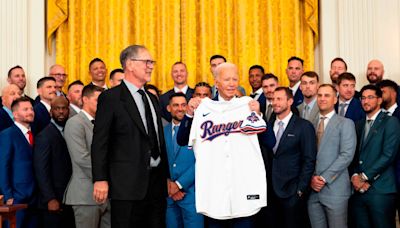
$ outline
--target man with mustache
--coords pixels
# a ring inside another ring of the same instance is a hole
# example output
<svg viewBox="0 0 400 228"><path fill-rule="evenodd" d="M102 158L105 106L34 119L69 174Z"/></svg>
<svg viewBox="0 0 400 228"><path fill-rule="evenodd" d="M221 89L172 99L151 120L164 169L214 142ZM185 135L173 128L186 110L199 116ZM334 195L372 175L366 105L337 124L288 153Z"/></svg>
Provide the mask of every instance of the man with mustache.
<svg viewBox="0 0 400 228"><path fill-rule="evenodd" d="M51 102L56 96L56 80L52 77L42 77L37 83L37 91L39 95L40 100L36 103L34 107L35 117L34 121L33 126L32 125L34 135L36 135L45 127L50 123L50 111L51 105L50 107Z"/></svg>

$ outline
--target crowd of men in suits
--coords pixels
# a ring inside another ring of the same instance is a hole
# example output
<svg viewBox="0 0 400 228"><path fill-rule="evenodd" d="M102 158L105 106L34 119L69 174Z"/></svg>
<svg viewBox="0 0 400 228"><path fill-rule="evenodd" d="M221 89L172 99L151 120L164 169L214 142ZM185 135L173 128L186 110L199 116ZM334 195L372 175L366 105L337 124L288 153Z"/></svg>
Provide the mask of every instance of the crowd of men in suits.
<svg viewBox="0 0 400 228"><path fill-rule="evenodd" d="M280 87L278 77L258 65L250 66L248 78L251 88L249 108L263 118L267 124L267 131L258 135L266 172L267 188L267 206L254 215L223 220L209 217L196 212L196 159L192 149L188 147L189 136L196 109L204 98L209 98L221 102L228 102L247 94L239 84L237 66L227 63L223 56L215 55L210 58L210 70L215 78L214 86L200 81L193 89L187 85L188 71L183 61L172 64L171 73L174 87L161 95L157 87L149 83L155 63L150 53L144 46L132 45L122 51L120 57L122 68L110 72L110 89L106 84L107 67L101 59L95 58L88 64L92 82L85 86L80 80L69 83L67 93L62 90L68 77L63 66L56 64L49 69L49 75L37 81L38 98L33 99L24 94L26 76L22 67L16 66L9 70L7 78L8 84L1 92L0 125L0 191L7 205L22 203L28 204L28 209L17 212L17 227L247 227L395 227L396 208L399 208L397 189L400 185L400 159L396 158L400 143L400 111L397 104L400 95L398 86L394 81L383 79L384 67L380 61L374 59L368 63L366 76L370 84L363 86L360 92L356 91L356 77L347 70L347 63L341 58L332 59L330 72L331 84L320 84L318 73L312 71L304 72L303 60L298 57L289 57L286 70L290 87Z"/></svg>

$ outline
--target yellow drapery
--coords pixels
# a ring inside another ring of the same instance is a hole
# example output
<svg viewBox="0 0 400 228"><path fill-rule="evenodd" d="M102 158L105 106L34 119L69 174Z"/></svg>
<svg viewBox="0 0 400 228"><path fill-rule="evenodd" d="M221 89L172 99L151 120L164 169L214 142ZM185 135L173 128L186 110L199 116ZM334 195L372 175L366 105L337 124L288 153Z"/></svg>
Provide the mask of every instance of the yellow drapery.
<svg viewBox="0 0 400 228"><path fill-rule="evenodd" d="M187 64L189 75L188 81L191 86L200 81L206 81L213 85L213 79L209 69L209 59L212 54L223 54L229 61L239 65L240 83L249 93L250 89L248 81L248 70L251 65L258 64L264 66L267 72L272 72L278 76L282 85L287 85L288 81L285 72L288 58L295 55L305 59L305 70L314 70L314 48L318 39L318 0L204 0L200 1L188 0L141 0L131 1L109 0L48 0L59 4L48 4L48 15L54 15L54 11L60 11L60 8L50 6L68 5L68 19L59 25L56 31L56 62L65 66L69 74L68 83L80 78L85 83L89 83L88 64L92 58L98 57L104 60L109 70L120 67L119 56L121 50L131 44L142 44L146 46L157 62L152 78L152 83L165 91L173 86L173 82L170 76L170 69L172 64L177 61L181 61ZM48 27L48 38L52 35L55 29Z"/></svg>

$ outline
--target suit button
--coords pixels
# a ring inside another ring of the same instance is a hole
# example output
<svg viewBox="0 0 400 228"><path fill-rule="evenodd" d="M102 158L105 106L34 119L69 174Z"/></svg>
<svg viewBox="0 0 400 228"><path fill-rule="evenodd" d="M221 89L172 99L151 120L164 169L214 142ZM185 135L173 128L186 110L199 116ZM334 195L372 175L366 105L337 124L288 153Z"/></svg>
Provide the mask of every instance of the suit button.
<svg viewBox="0 0 400 228"><path fill-rule="evenodd" d="M360 165L363 164L363 161L360 160L359 163Z"/></svg>
<svg viewBox="0 0 400 228"><path fill-rule="evenodd" d="M176 164L174 162L173 167L176 167Z"/></svg>

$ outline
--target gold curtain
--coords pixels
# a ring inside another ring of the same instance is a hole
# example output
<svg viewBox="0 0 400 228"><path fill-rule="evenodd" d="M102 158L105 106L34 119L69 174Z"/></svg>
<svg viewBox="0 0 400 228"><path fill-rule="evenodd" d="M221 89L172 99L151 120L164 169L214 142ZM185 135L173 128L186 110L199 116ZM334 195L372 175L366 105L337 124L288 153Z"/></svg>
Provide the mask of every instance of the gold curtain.
<svg viewBox="0 0 400 228"><path fill-rule="evenodd" d="M200 81L207 81L213 85L213 79L209 69L209 57L215 54L224 55L229 61L238 65L241 77L240 82L249 93L250 89L248 81L248 70L251 65L258 64L264 66L267 72L272 72L279 77L282 85L287 85L288 81L285 72L288 58L295 55L305 59L305 70L314 70L314 48L318 40L318 0L204 0L200 1L188 0L143 0L131 1L109 0L48 0L59 4L48 4L48 15L54 15L54 11L60 11L59 5L68 5L68 19L59 25L56 31L56 62L65 66L69 75L68 82L80 79L85 83L89 83L88 64L92 58L98 57L104 60L109 70L120 67L119 56L121 50L131 44L143 44L148 48L157 62L151 82L164 91L172 87L173 83L170 74L171 65L178 60L187 63L189 75L189 85L193 86ZM48 17L48 38L55 31L50 29Z"/></svg>

